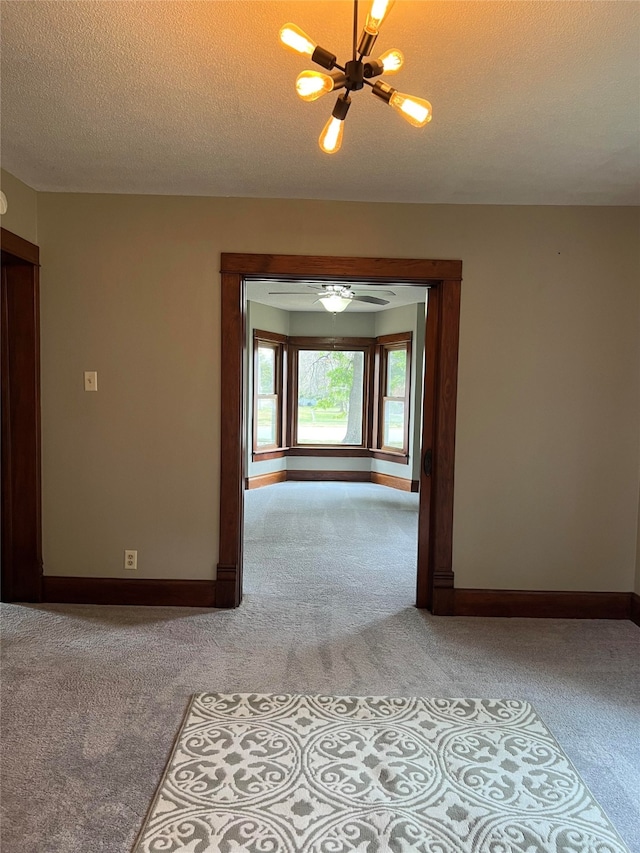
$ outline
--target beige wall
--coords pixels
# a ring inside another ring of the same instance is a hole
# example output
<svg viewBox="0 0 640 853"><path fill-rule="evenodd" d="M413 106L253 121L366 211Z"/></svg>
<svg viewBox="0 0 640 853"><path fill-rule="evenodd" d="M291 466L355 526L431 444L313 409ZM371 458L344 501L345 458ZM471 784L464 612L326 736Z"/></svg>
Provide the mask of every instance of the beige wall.
<svg viewBox="0 0 640 853"><path fill-rule="evenodd" d="M0 188L5 194L8 205L6 214L0 216L0 222L2 227L37 245L37 192L3 169L0 172Z"/></svg>
<svg viewBox="0 0 640 853"><path fill-rule="evenodd" d="M636 594L640 595L640 486L639 484L638 506L637 529L636 560L635 580L634 589ZM640 338L640 289L639 287L638 298L638 333Z"/></svg>
<svg viewBox="0 0 640 853"><path fill-rule="evenodd" d="M317 312L290 312L290 335L295 336L355 337L374 337L375 333L376 313L372 312L360 313L350 313L347 309L344 313L332 314L325 311L321 314Z"/></svg>
<svg viewBox="0 0 640 853"><path fill-rule="evenodd" d="M139 577L212 578L218 555L220 356L220 251L463 259L463 271L454 540L454 564L457 586L536 589L630 590L634 584L638 511L639 376L637 210L610 208L373 205L307 201L38 194L38 225L42 263L43 530L45 569L48 574L123 576L123 548L138 548ZM99 370L99 393L83 392L82 371Z"/></svg>
<svg viewBox="0 0 640 853"><path fill-rule="evenodd" d="M634 589L637 594L640 595L640 496L639 494L638 513L637 538L636 557L636 563L635 582Z"/></svg>

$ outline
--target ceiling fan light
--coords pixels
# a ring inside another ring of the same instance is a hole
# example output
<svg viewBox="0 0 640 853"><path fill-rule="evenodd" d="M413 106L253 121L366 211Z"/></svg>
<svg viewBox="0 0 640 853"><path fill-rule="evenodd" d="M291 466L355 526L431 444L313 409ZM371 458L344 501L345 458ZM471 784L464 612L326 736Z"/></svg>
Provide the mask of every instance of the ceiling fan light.
<svg viewBox="0 0 640 853"><path fill-rule="evenodd" d="M422 127L432 120L432 107L429 101L394 91L389 100L389 104L393 108L407 121L415 127Z"/></svg>
<svg viewBox="0 0 640 853"><path fill-rule="evenodd" d="M280 30L279 36L283 45L294 52L304 55L312 55L318 43L313 42L307 34L295 24L287 23Z"/></svg>
<svg viewBox="0 0 640 853"><path fill-rule="evenodd" d="M378 34L380 27L385 19L388 15L396 0L373 0L371 9L367 16L365 27L366 31L372 34Z"/></svg>
<svg viewBox="0 0 640 853"><path fill-rule="evenodd" d="M383 67L383 73L392 74L398 72L402 67L404 63L404 55L399 49L390 49L381 55L379 59Z"/></svg>
<svg viewBox="0 0 640 853"><path fill-rule="evenodd" d="M307 70L300 73L296 80L296 92L301 99L307 102L315 101L334 89L334 79L329 75L311 70Z"/></svg>
<svg viewBox="0 0 640 853"><path fill-rule="evenodd" d="M349 304L351 300L349 297L343 296L336 293L332 293L325 296L321 296L319 300L325 309L331 313L339 313L344 311Z"/></svg>

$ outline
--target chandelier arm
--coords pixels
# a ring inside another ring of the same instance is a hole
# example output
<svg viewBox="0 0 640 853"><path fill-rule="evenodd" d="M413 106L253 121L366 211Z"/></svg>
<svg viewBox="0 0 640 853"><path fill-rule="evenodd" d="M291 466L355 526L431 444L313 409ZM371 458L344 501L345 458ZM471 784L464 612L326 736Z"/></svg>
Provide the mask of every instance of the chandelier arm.
<svg viewBox="0 0 640 853"><path fill-rule="evenodd" d="M353 53L352 57L355 62L357 58L357 50L358 28L358 0L354 0L354 7L353 30Z"/></svg>

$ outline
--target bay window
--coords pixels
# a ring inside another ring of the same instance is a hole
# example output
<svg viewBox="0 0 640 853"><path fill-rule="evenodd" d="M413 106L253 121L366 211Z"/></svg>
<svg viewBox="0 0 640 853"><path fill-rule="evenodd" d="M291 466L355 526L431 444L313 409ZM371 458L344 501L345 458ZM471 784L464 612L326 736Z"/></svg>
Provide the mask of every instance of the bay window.
<svg viewBox="0 0 640 853"><path fill-rule="evenodd" d="M253 338L254 349L253 392L253 459L266 459L282 456L368 456L404 464L409 462L409 420L411 377L411 332L372 338L287 337L273 333L255 330Z"/></svg>

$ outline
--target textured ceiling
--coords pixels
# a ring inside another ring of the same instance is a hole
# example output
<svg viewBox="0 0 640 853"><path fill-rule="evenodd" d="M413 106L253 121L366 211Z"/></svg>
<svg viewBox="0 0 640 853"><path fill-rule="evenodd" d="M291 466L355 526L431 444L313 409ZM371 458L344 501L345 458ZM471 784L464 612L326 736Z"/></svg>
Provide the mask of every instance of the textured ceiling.
<svg viewBox="0 0 640 853"><path fill-rule="evenodd" d="M405 52L406 66L394 79L399 90L429 98L435 118L424 130L412 128L366 90L354 95L341 152L330 157L319 152L317 137L332 109L333 95L308 105L294 94L294 78L309 63L279 47L278 29L291 20L345 60L351 44L352 4L341 0L289 2L181 2L100 0L88 2L2 0L2 164L11 172L38 190L366 200L444 203L544 204L638 204L640 180L640 3L623 2L412 2L399 0L382 29L376 53L395 45ZM369 3L360 2L362 16Z"/></svg>

